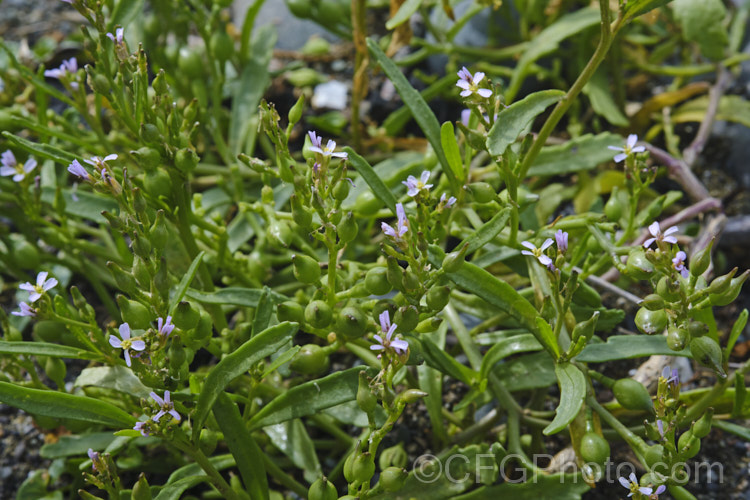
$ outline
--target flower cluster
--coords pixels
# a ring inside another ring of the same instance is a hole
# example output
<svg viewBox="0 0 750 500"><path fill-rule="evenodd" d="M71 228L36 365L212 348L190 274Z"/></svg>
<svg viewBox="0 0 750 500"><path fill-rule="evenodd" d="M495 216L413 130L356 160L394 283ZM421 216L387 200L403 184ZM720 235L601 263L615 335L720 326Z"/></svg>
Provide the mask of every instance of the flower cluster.
<svg viewBox="0 0 750 500"><path fill-rule="evenodd" d="M158 423L164 415L169 414L175 422L181 422L181 416L174 407L174 404L171 399L170 391L166 390L163 398L152 391L149 395L156 403L159 408L158 412L149 419L144 421L138 421L132 429L139 431L144 436L149 436L153 429L153 423Z"/></svg>

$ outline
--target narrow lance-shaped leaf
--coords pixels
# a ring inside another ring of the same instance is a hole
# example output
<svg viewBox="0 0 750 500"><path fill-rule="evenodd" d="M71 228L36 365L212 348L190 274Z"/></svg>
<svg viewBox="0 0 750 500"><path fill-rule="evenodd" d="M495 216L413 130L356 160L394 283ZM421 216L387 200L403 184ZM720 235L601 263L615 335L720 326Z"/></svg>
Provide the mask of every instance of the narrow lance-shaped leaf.
<svg viewBox="0 0 750 500"><path fill-rule="evenodd" d="M246 342L232 353L223 358L207 375L204 386L197 403L193 423L193 441L197 440L204 422L216 399L231 381L248 370L259 361L271 354L278 351L284 344L291 340L298 328L298 323L283 322L258 334Z"/></svg>
<svg viewBox="0 0 750 500"><path fill-rule="evenodd" d="M455 135L453 124L450 122L445 122L441 127L441 143L446 156L446 158L458 181L462 184L465 180L463 165L457 141Z"/></svg>
<svg viewBox="0 0 750 500"><path fill-rule="evenodd" d="M586 380L584 375L575 365L568 363L564 363L555 365L555 372L560 388L560 403L556 410L556 415L552 422L542 431L546 435L550 435L561 431L577 416L583 404L586 394Z"/></svg>
<svg viewBox="0 0 750 500"><path fill-rule="evenodd" d="M101 357L95 353L88 351L63 345L41 342L4 341L0 341L0 354L26 355L45 356L64 358L94 360Z"/></svg>
<svg viewBox="0 0 750 500"><path fill-rule="evenodd" d="M238 287L227 287L215 292L207 293L188 288L186 295L191 298L199 302L207 304L234 305L248 307L257 307L263 290ZM268 296L277 304L285 301L289 298L271 289Z"/></svg>
<svg viewBox="0 0 750 500"><path fill-rule="evenodd" d="M196 274L205 252L201 251L195 258L186 272L183 276L171 300L169 309L171 314L174 314L176 307L183 298Z"/></svg>
<svg viewBox="0 0 750 500"><path fill-rule="evenodd" d="M469 255L481 248L491 241L506 227L511 211L509 206L496 214L488 221L471 235L463 240L456 248L462 248L467 245L466 255Z"/></svg>
<svg viewBox="0 0 750 500"><path fill-rule="evenodd" d="M602 362L615 360L635 358L654 355L676 356L689 357L690 353L689 349L678 351L673 351L667 346L666 337L662 336L638 335L630 335L626 336L611 336L606 343L589 343L575 359L582 362Z"/></svg>
<svg viewBox="0 0 750 500"><path fill-rule="evenodd" d="M386 29L391 30L406 22L416 12L423 0L406 0L401 5L398 10L393 16L393 17L386 22Z"/></svg>
<svg viewBox="0 0 750 500"><path fill-rule="evenodd" d="M367 184L372 190L373 194L377 197L395 214L397 200L393 194L374 170L372 166L361 156L357 154L354 150L349 147L345 147L344 150L347 154L349 163L354 167Z"/></svg>

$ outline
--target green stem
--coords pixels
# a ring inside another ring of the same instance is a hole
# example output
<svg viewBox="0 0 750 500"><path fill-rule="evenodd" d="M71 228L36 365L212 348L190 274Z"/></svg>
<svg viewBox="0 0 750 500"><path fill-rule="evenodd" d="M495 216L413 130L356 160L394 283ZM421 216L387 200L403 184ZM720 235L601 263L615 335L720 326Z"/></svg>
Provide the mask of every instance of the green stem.
<svg viewBox="0 0 750 500"><path fill-rule="evenodd" d="M647 447L646 443L643 440L624 425L615 417L598 403L593 396L588 396L586 400L588 406L598 413L602 419L620 435L631 447L635 451L643 454Z"/></svg>
<svg viewBox="0 0 750 500"><path fill-rule="evenodd" d="M175 447L187 454L202 468L212 483L226 499L233 500L241 500L238 494L235 492L202 452L181 439L178 438L170 442Z"/></svg>

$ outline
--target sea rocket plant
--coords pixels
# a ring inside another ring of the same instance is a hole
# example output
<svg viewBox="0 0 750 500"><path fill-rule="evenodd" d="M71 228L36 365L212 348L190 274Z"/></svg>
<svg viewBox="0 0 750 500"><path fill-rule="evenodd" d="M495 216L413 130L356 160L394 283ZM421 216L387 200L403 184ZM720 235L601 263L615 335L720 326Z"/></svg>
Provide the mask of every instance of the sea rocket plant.
<svg viewBox="0 0 750 500"><path fill-rule="evenodd" d="M322 146L322 137L318 136L314 131L308 131L312 146L308 149L325 157L334 157L343 159L347 159L348 155L344 152L335 152L336 142L329 139L325 147Z"/></svg>

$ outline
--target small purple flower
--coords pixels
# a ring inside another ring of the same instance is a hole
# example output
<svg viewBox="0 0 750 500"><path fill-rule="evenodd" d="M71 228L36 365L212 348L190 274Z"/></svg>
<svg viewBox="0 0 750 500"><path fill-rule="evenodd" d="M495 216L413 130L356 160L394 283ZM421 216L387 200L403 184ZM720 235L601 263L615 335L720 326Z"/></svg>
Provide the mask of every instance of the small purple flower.
<svg viewBox="0 0 750 500"><path fill-rule="evenodd" d="M660 485L656 490L649 494L649 499L652 500L658 500L659 495L660 495L666 491L666 486L664 485Z"/></svg>
<svg viewBox="0 0 750 500"><path fill-rule="evenodd" d="M469 109L465 109L461 111L460 120L463 125L467 127L469 126L469 122L471 117L471 110Z"/></svg>
<svg viewBox="0 0 750 500"><path fill-rule="evenodd" d="M71 58L63 61L60 67L44 71L44 76L52 78L61 79L69 74L74 74L78 71L78 67L76 57ZM71 82L71 87L75 89L79 87L77 82Z"/></svg>
<svg viewBox="0 0 750 500"><path fill-rule="evenodd" d="M460 96L467 97L475 93L484 98L488 98L492 95L492 91L488 89L479 88L478 85L485 78L485 73L481 72L476 72L473 76L465 66L458 72L459 80L455 85L463 89Z"/></svg>
<svg viewBox="0 0 750 500"><path fill-rule="evenodd" d="M151 418L156 422L158 422L160 418L164 415L168 413L178 422L182 419L181 418L180 414L174 409L174 405L171 401L170 391L165 391L163 399L154 392L150 393L151 398L159 405L160 409L158 413Z"/></svg>
<svg viewBox="0 0 750 500"><path fill-rule="evenodd" d="M453 206L456 202L457 201L455 197L451 196L446 200L446 193L442 193L441 198L440 196L439 204L443 206L445 208L449 208Z"/></svg>
<svg viewBox="0 0 750 500"><path fill-rule="evenodd" d="M412 197L416 197L422 189L429 190L434 184L426 184L430 177L430 173L428 170L424 170L420 176L420 180L411 175L409 175L406 181L402 181L402 184L406 185L408 189L407 194Z"/></svg>
<svg viewBox="0 0 750 500"><path fill-rule="evenodd" d="M308 131L308 133L311 143L311 148L316 148L321 149L322 147L322 137L317 135L315 131Z"/></svg>
<svg viewBox="0 0 750 500"><path fill-rule="evenodd" d="M386 310L380 314L379 318L381 327L381 331L385 334L385 339L376 334L374 337L378 343L369 347L370 349L376 351L382 351L390 349L394 350L398 354L406 353L409 346L407 341L399 339L392 340L392 336L398 326L390 322L389 312Z"/></svg>
<svg viewBox="0 0 750 500"><path fill-rule="evenodd" d="M689 277L689 272L687 268L686 268L684 264L687 257L685 251L678 251L676 255L672 260L673 266L675 270L679 271L682 277L686 279Z"/></svg>
<svg viewBox="0 0 750 500"><path fill-rule="evenodd" d="M38 312L28 304L24 302L19 303L20 311L13 311L11 314L16 316L35 317Z"/></svg>
<svg viewBox="0 0 750 500"><path fill-rule="evenodd" d="M141 435L145 437L150 435L151 430L151 426L149 422L147 421L138 421L133 428L133 429L141 432Z"/></svg>
<svg viewBox="0 0 750 500"><path fill-rule="evenodd" d="M110 345L114 347L123 349L126 366L131 367L131 359L129 349L132 349L136 351L141 351L145 350L146 346L144 341L139 339L131 340L131 331L128 323L124 323L119 326L119 331L122 341L114 335L110 335L109 340Z"/></svg>
<svg viewBox="0 0 750 500"><path fill-rule="evenodd" d="M647 228L652 236L653 237L648 239L643 243L644 248L649 248L654 242L658 242L662 241L674 244L678 243L676 237L670 235L678 231L678 229L676 226L672 226L662 233L658 222L654 222Z"/></svg>
<svg viewBox="0 0 750 500"><path fill-rule="evenodd" d="M91 179L90 175L88 173L84 167L78 162L75 158L72 163L69 165L68 170L71 174L75 175L82 179L87 181Z"/></svg>
<svg viewBox="0 0 750 500"><path fill-rule="evenodd" d="M90 447L87 451L88 456L92 462L92 468L94 471L98 471L97 464L101 463L100 462L100 457L99 453L95 451L91 448Z"/></svg>
<svg viewBox="0 0 750 500"><path fill-rule="evenodd" d="M662 420L661 419L657 419L656 423L658 431L662 439L664 439L665 435L664 434L664 424Z"/></svg>
<svg viewBox="0 0 750 500"><path fill-rule="evenodd" d="M119 45L123 43L124 28L120 27L121 28L117 28L114 35L111 33L107 33L106 36L115 43Z"/></svg>
<svg viewBox="0 0 750 500"><path fill-rule="evenodd" d="M348 155L344 152L335 152L336 142L329 139L325 147L322 146L322 137L318 136L313 130L308 132L312 145L309 150L318 153L325 157L335 157L343 159L347 159Z"/></svg>
<svg viewBox="0 0 750 500"><path fill-rule="evenodd" d="M645 151L645 146L635 146L638 140L637 134L630 134L627 139L626 144L624 148L613 146L608 146L608 149L622 152L614 156L614 161L618 163L626 159L630 155L634 153L640 153Z"/></svg>
<svg viewBox="0 0 750 500"><path fill-rule="evenodd" d="M111 154L102 158L95 156L91 158L83 161L97 168L104 169L106 168L106 162L117 159L119 155L115 154Z"/></svg>
<svg viewBox="0 0 750 500"><path fill-rule="evenodd" d="M568 248L568 237L569 237L568 233L561 230L558 230L555 234L555 239L558 250L561 253L565 253Z"/></svg>
<svg viewBox="0 0 750 500"><path fill-rule="evenodd" d="M662 372L661 377L665 379L667 384L672 384L676 387L679 383L679 374L677 369L672 369L668 366L665 366Z"/></svg>
<svg viewBox="0 0 750 500"><path fill-rule="evenodd" d="M527 255L536 257L543 266L547 267L552 263L552 259L548 256L543 253L548 247L552 245L553 241L550 237L541 245L540 249L536 247L533 244L527 241L524 241L520 244L528 249L521 252L523 255Z"/></svg>
<svg viewBox="0 0 750 500"><path fill-rule="evenodd" d="M37 274L36 285L33 285L29 282L24 283L19 286L20 290L30 291L29 301L32 303L36 301L47 291L56 286L58 283L57 279L51 278L47 279L48 272L44 271Z"/></svg>
<svg viewBox="0 0 750 500"><path fill-rule="evenodd" d="M157 327L158 333L164 336L165 338L169 336L175 327L175 325L171 323L172 317L168 315L165 320L160 317L157 320Z"/></svg>
<svg viewBox="0 0 750 500"><path fill-rule="evenodd" d="M637 492L645 495L649 495L653 492L652 488L645 487L641 487L638 482L637 478L633 472L629 476L629 480L623 477L619 477L618 480L622 486L629 490L631 492L626 496L631 497Z"/></svg>
<svg viewBox="0 0 750 500"><path fill-rule="evenodd" d="M384 234L393 238L400 242L403 236L408 230L408 221L402 203L396 203L397 219L397 229L395 229L385 222L381 223L381 228Z"/></svg>
<svg viewBox="0 0 750 500"><path fill-rule="evenodd" d="M0 176L13 176L12 180L15 182L19 182L25 178L27 174L31 172L38 165L35 159L31 157L24 163L18 163L12 151L6 150L0 157Z"/></svg>

